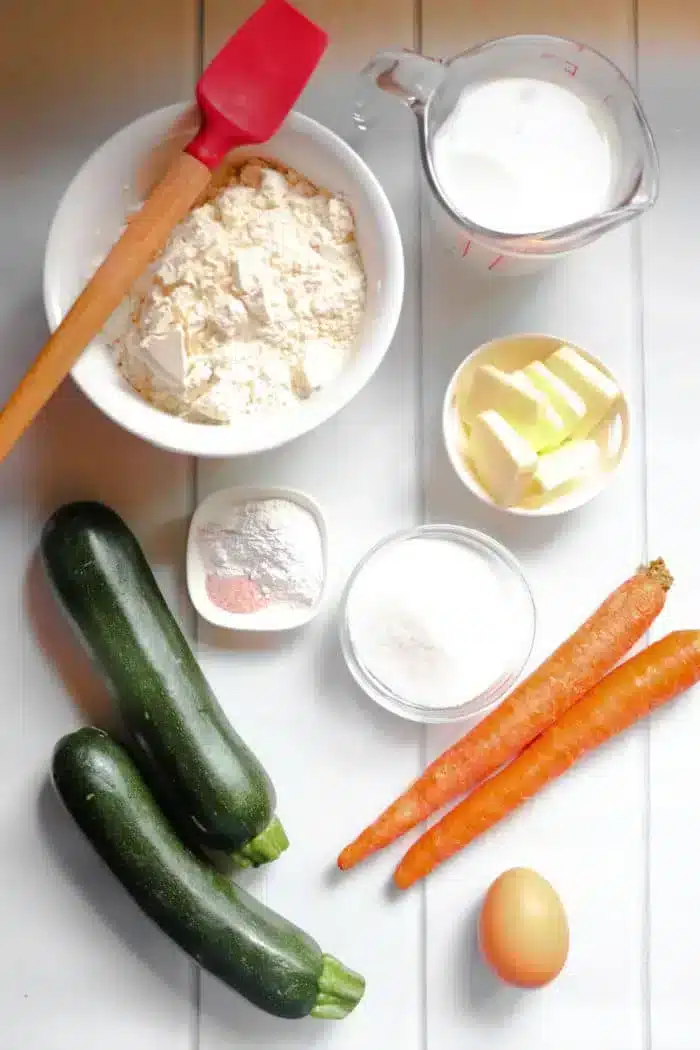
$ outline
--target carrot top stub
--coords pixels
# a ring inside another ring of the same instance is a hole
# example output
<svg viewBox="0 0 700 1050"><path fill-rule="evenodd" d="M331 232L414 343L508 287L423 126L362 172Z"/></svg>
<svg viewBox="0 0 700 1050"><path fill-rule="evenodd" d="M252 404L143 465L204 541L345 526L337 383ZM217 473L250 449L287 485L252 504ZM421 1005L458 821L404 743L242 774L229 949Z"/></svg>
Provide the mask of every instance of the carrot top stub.
<svg viewBox="0 0 700 1050"><path fill-rule="evenodd" d="M667 568L663 558L653 559L647 566L641 566L638 574L647 576L656 582L662 587L664 591L668 591L674 582L674 578Z"/></svg>
<svg viewBox="0 0 700 1050"><path fill-rule="evenodd" d="M344 871L401 836L457 796L471 790L518 754L591 689L601 681L642 637L661 611L673 581L663 559L656 559L643 567L614 590L585 622L503 700L501 704L455 744L431 763L420 777L340 854L337 865Z"/></svg>

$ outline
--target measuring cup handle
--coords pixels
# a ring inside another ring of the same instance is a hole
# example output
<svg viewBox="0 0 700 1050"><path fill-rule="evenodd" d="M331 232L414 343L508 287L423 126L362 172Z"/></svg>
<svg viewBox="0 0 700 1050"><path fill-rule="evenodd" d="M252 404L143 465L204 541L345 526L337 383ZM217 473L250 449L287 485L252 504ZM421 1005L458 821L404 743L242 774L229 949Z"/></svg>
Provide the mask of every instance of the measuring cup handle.
<svg viewBox="0 0 700 1050"><path fill-rule="evenodd" d="M415 111L424 107L433 92L443 79L445 67L441 60L434 59L407 49L400 51L389 50L378 52L363 69L362 74L373 82L379 89L395 96Z"/></svg>

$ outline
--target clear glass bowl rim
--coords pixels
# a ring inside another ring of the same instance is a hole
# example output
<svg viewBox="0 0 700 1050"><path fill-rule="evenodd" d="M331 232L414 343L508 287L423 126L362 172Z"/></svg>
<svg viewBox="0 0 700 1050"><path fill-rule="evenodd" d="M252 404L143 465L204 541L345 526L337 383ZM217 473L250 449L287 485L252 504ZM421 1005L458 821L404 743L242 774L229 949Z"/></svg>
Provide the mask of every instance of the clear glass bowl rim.
<svg viewBox="0 0 700 1050"><path fill-rule="evenodd" d="M349 672L368 697L386 709L408 720L433 724L454 722L477 716L482 716L499 703L517 681L531 656L535 640L537 623L536 608L532 591L518 561L509 549L489 535L465 526L450 524L429 523L397 531L386 536L373 545L358 561L347 580L341 597L339 624L340 644ZM430 536L453 539L494 556L510 574L522 590L531 614L531 621L527 635L528 640L520 653L511 654L509 669L485 690L460 705L440 708L425 706L406 701L369 675L355 653L350 634L348 619L348 602L353 585L370 560L383 548L422 536Z"/></svg>

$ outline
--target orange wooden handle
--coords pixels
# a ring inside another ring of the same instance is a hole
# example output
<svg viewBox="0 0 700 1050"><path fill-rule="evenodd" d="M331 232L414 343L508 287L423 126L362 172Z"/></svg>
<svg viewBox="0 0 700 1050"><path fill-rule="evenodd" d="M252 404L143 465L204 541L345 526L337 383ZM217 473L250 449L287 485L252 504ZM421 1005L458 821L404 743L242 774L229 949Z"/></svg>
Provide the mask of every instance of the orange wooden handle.
<svg viewBox="0 0 700 1050"><path fill-rule="evenodd" d="M4 459L40 410L51 397L87 345L98 333L153 257L163 248L174 226L183 219L209 182L212 175L208 167L187 153L181 153L140 210L130 220L124 232L55 331L0 413L0 462Z"/></svg>

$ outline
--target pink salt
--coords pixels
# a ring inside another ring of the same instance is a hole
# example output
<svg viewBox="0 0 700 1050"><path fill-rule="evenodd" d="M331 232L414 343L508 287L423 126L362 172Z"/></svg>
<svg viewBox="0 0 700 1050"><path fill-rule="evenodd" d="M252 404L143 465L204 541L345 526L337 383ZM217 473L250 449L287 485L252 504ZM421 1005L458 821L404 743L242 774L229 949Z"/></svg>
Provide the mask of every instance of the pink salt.
<svg viewBox="0 0 700 1050"><path fill-rule="evenodd" d="M257 584L246 576L228 576L206 575L206 593L214 605L230 613L251 613L264 609L271 601L262 592Z"/></svg>

